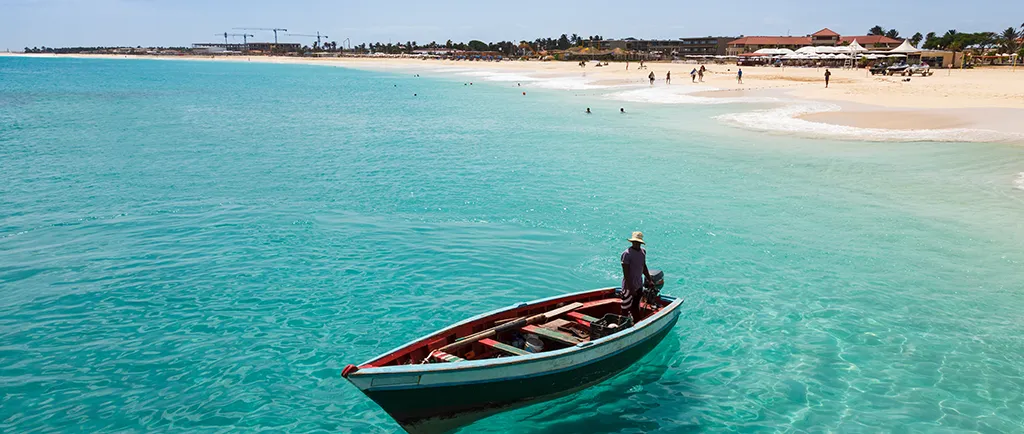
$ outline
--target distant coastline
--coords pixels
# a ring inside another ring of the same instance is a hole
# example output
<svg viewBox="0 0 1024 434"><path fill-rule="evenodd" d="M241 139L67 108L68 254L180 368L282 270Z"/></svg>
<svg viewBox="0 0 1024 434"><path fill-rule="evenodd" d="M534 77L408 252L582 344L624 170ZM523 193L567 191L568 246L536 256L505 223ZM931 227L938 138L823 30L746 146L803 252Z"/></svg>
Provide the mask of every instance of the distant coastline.
<svg viewBox="0 0 1024 434"><path fill-rule="evenodd" d="M1024 68L1013 69L1002 67L942 71L929 77L913 77L909 82L900 77L871 76L865 69L831 69L832 79L829 89L824 88L823 68L738 67L734 64L705 64L708 70L703 83L691 83L689 72L699 64L662 61L646 63L647 69L637 71L638 63L611 62L601 68L591 64L582 68L578 63L551 61L462 61L384 57L204 56L42 54L0 53L0 56L213 61L318 65L398 72L405 70L443 74L447 71L478 71L484 81L506 81L510 77L527 77L521 86L575 89L632 89L630 94L615 93L611 97L643 103L686 104L763 102L766 98L832 104L832 109L817 110L812 107L801 110L779 111L758 117L748 116L746 122L730 122L737 126L773 132L848 139L909 141L936 140L969 141L1003 141L1024 144L1024 125L1018 121L1024 117ZM647 77L653 71L656 77L654 86L647 85ZM737 68L743 68L743 84L736 81ZM772 116L784 116L794 121L772 121ZM665 84L665 74L671 71L672 84ZM867 129L860 136L850 128Z"/></svg>

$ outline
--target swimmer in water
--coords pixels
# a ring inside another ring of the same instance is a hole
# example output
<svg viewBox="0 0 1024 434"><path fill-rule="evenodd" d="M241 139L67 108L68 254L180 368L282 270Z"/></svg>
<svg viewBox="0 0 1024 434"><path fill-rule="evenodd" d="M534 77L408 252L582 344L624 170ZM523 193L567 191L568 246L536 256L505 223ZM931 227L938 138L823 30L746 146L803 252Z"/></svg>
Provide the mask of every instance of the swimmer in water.
<svg viewBox="0 0 1024 434"><path fill-rule="evenodd" d="M586 114L591 114L591 109L589 108L586 109Z"/></svg>
<svg viewBox="0 0 1024 434"><path fill-rule="evenodd" d="M620 113L624 114L625 112L624 113L624 108L620 108Z"/></svg>

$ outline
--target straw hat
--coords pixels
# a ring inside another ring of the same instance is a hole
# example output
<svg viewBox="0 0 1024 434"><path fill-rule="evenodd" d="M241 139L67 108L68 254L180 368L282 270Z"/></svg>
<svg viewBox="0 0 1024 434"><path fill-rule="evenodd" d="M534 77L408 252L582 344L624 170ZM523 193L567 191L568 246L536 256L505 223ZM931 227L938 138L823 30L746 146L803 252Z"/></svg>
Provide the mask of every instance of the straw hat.
<svg viewBox="0 0 1024 434"><path fill-rule="evenodd" d="M628 241L633 242L638 242L642 244L646 244L645 243L643 239L643 233L639 231L635 231L634 233L633 231L631 238L628 239Z"/></svg>

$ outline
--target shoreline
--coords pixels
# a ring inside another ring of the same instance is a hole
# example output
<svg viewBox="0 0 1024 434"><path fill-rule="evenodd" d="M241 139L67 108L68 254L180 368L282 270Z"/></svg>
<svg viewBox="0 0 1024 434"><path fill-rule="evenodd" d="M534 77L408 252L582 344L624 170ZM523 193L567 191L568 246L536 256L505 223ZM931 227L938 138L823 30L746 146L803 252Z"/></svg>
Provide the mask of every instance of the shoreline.
<svg viewBox="0 0 1024 434"><path fill-rule="evenodd" d="M248 62L330 66L379 71L409 71L477 76L484 82L522 82L525 86L559 90L601 90L610 92L603 97L632 102L662 104L773 104L781 106L773 109L748 111L718 118L737 127L768 132L797 134L810 137L878 141L975 141L1024 143L1024 127L1017 119L1024 118L1024 70L985 68L969 70L938 70L930 77L912 77L909 82L900 77L872 77L863 69L833 69L830 87L826 90L822 77L824 68L740 67L728 64L710 64L703 83L690 83L689 71L699 65L691 63L649 62L645 70L637 70L638 63L609 62L609 66L581 68L573 62L510 61L496 62L435 60L431 59L351 57L333 58L302 58L279 56L156 56L0 53L4 56L43 58L130 59ZM743 68L743 84L736 82L736 70ZM655 86L648 86L647 74L655 72ZM672 85L666 85L665 74L672 71Z"/></svg>

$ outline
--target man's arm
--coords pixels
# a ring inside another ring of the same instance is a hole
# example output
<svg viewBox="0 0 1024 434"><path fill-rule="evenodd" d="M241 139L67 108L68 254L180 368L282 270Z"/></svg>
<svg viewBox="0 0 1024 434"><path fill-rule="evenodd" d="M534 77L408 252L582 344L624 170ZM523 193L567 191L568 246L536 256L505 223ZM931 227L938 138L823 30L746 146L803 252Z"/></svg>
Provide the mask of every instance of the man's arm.
<svg viewBox="0 0 1024 434"><path fill-rule="evenodd" d="M655 283L652 277L649 272L649 271L647 266L645 262L643 269L643 273L646 278L646 280L651 286L655 285Z"/></svg>
<svg viewBox="0 0 1024 434"><path fill-rule="evenodd" d="M624 286L623 290L631 290L634 288L628 288L628 287L631 283L629 277L629 264L625 263L622 263L622 268L624 277L623 280Z"/></svg>

